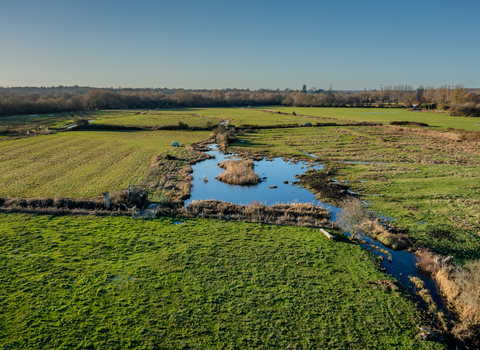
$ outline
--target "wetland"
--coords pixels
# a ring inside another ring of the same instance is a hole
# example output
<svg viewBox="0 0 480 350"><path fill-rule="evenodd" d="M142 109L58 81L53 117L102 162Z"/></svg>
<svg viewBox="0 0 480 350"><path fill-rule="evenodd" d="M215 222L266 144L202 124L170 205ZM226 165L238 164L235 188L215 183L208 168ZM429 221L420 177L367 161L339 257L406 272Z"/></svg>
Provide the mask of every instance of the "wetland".
<svg viewBox="0 0 480 350"><path fill-rule="evenodd" d="M457 331L461 326L474 330L476 319L468 326L457 317L463 311L434 283L439 276L417 268L415 250L428 248L442 260L448 257L454 271L480 258L479 144L445 128L457 122L479 129L470 121L431 114L414 113L425 126L380 125L387 120L414 120L413 113L382 108L366 115L366 109L297 109L297 116L284 107L279 114L252 109L217 108L185 109L161 111L94 111L80 115L102 126L103 130L80 130L13 139L4 138L0 145L0 212L2 301L0 342L4 348L72 347L74 343L89 347L209 347L403 348L441 348L458 346L458 339L471 341L471 333ZM135 186L147 192L151 202L164 203L160 217L154 220L131 220L123 208L103 209L102 191L124 191L134 177L139 180ZM345 199L356 198L362 201L372 220L355 241L337 225ZM229 185L216 179L224 170L217 165L224 161L250 158L261 182L250 186ZM67 114L20 117L14 131L5 117L0 123L10 133L25 133L41 119L53 126L71 122ZM85 212L61 209L51 213L38 211L36 205L83 202ZM223 124L231 128L224 137L212 136L210 126ZM161 126L180 122L194 127L178 130ZM394 248L390 237L401 237L404 250ZM19 203L32 213L16 213L11 203ZM337 240L327 240L318 229L326 228ZM239 124L259 125L258 129L234 128ZM219 140L223 142L218 148L207 146ZM171 148L172 140L181 143L179 148Z"/></svg>

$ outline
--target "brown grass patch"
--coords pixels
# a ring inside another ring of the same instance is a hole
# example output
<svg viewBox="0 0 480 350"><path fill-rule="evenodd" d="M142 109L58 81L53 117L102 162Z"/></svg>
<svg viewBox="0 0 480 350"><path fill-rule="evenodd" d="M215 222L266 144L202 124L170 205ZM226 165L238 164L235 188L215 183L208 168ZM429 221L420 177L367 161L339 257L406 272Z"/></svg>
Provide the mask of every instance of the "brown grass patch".
<svg viewBox="0 0 480 350"><path fill-rule="evenodd" d="M250 185L260 183L260 179L259 174L253 171L253 159L248 159L246 160L231 160L220 163L219 166L226 170L216 178L219 179L217 180L227 183L235 185Z"/></svg>
<svg viewBox="0 0 480 350"><path fill-rule="evenodd" d="M269 206L264 205L259 202L253 202L249 205L240 205L214 200L206 200L204 201L193 201L184 209L181 215L188 217L196 217L220 219L228 219L242 221L267 223L293 226L312 227L324 227L331 226L329 221L330 213L323 208L310 204L302 204L298 203L292 204L284 204Z"/></svg>
<svg viewBox="0 0 480 350"><path fill-rule="evenodd" d="M447 300L450 306L455 309L460 318L459 324L454 328L453 333L462 339L478 335L478 330L480 330L480 260L473 261L466 263L463 267L455 264L447 258L445 259L435 254L428 250L423 250L417 251L418 261L417 266L421 269L432 274L441 292Z"/></svg>
<svg viewBox="0 0 480 350"><path fill-rule="evenodd" d="M422 280L417 277L411 276L409 276L410 281L414 284L417 289L421 289L420 290L425 288L425 284Z"/></svg>
<svg viewBox="0 0 480 350"><path fill-rule="evenodd" d="M386 229L382 223L377 220L373 220L367 219L362 222L361 228L364 233L370 236L379 241L384 245L392 248L396 250L400 250L408 248L411 244L410 238L407 234L398 232L394 233Z"/></svg>

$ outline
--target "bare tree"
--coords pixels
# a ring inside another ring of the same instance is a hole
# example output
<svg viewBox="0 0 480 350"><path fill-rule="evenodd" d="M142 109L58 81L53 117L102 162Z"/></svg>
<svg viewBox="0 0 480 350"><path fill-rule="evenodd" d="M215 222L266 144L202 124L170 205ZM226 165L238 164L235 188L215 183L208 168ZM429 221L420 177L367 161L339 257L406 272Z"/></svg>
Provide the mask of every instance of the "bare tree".
<svg viewBox="0 0 480 350"><path fill-rule="evenodd" d="M343 209L342 213L338 217L337 223L344 232L350 232L352 241L361 231L361 226L364 221L369 219L370 215L365 209L364 205L360 199L351 197L343 201Z"/></svg>

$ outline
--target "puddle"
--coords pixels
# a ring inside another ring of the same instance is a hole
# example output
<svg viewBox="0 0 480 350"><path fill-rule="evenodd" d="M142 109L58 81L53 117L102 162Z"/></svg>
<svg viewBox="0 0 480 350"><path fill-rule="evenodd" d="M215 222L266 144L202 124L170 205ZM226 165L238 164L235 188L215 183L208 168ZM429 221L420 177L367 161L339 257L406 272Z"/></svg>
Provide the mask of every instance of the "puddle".
<svg viewBox="0 0 480 350"><path fill-rule="evenodd" d="M75 124L68 126L67 129L71 129L77 126L78 125ZM89 123L91 123L95 122L95 120L88 120ZM71 124L73 123L68 123Z"/></svg>
<svg viewBox="0 0 480 350"><path fill-rule="evenodd" d="M395 221L395 218L389 217L384 215L376 214L375 215L375 216L385 221Z"/></svg>
<svg viewBox="0 0 480 350"><path fill-rule="evenodd" d="M133 281L134 279L133 277L124 275L117 275L110 278L111 283L112 282L119 281Z"/></svg>
<svg viewBox="0 0 480 350"><path fill-rule="evenodd" d="M318 201L313 193L299 186L293 187L284 183L290 184L296 180L295 175L303 173L302 168L312 165L308 162L300 162L294 163L278 158L271 160L263 160L254 162L254 169L261 177L267 178L257 185L249 186L236 186L223 183L214 178L224 171L216 165L222 161L237 157L231 154L223 154L213 145L208 153L216 157L193 165L193 186L190 199L185 202L185 206L195 200L215 199L236 204L249 204L256 201L269 206L284 203L311 203L324 208L331 213L331 221L335 221L343 209ZM416 276L424 282L437 306L441 310L446 314L450 314L443 301L431 276L424 273L416 267L416 255L407 251L397 251L386 247L380 242L370 237L361 235L362 239L370 244L380 247L383 251L378 250L368 245L360 245L365 249L370 251L377 256L384 256L381 265L385 268L387 273L394 277L415 296L424 309L428 309L426 303L417 296L415 287L408 276ZM381 215L375 215L386 221L394 221L394 218ZM323 165L315 164L312 168L318 170L323 169ZM204 183L204 174L209 181ZM270 186L278 186L272 190ZM330 180L338 182L335 178ZM182 223L178 221L174 224Z"/></svg>
<svg viewBox="0 0 480 350"><path fill-rule="evenodd" d="M301 149L298 149L294 147L291 147L294 149L304 154L305 155L315 158L318 158L318 156L314 154L310 153L306 153L306 151Z"/></svg>
<svg viewBox="0 0 480 350"><path fill-rule="evenodd" d="M174 221L173 224L176 225L181 225L186 224L186 222L178 221Z"/></svg>

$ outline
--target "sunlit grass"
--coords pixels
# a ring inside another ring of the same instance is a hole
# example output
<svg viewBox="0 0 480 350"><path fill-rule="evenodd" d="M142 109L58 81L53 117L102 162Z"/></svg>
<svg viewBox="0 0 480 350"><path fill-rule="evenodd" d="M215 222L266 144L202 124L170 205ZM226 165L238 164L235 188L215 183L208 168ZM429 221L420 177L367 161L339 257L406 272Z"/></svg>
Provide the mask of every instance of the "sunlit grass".
<svg viewBox="0 0 480 350"><path fill-rule="evenodd" d="M313 229L209 220L188 220L182 225L174 225L175 219L167 218L151 221L135 221L127 217L59 217L10 214L0 214L0 299L2 303L0 310L0 347L21 349L122 348L262 348L283 349L287 348L412 349L441 349L441 344L416 340L418 319L414 302L402 291L392 291L376 281L389 278L377 270L375 258L351 242L332 242Z"/></svg>
<svg viewBox="0 0 480 350"><path fill-rule="evenodd" d="M254 107L258 109L266 109L275 110L287 113L292 113L308 115L329 119L334 119L350 121L357 121L378 122L386 124L392 121L413 121L427 124L431 127L440 130L444 130L449 127L468 130L480 130L480 118L455 117L451 116L446 113L419 112L410 112L402 108L333 108L287 107Z"/></svg>
<svg viewBox="0 0 480 350"><path fill-rule="evenodd" d="M154 156L166 150L170 149L172 141L177 141L184 146L190 143L203 140L209 132L158 131L140 132L89 132L70 132L8 141L0 143L0 195L8 196L35 197L59 195L73 197L78 197L98 195L106 191L112 191L126 187L127 183L142 168L149 165Z"/></svg>

